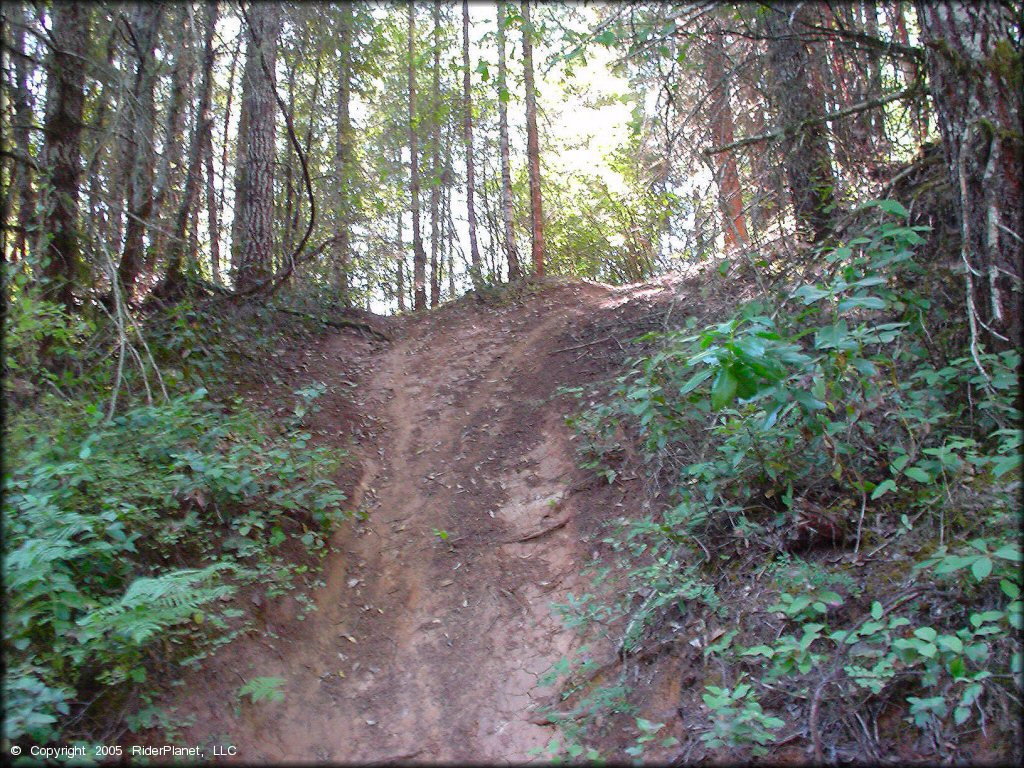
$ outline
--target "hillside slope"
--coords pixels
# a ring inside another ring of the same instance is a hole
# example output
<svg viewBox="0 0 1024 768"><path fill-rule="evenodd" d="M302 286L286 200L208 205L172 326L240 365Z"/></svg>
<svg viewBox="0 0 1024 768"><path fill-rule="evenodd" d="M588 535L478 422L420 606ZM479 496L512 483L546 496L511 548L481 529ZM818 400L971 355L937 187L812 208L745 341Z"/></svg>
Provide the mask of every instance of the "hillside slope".
<svg viewBox="0 0 1024 768"><path fill-rule="evenodd" d="M337 530L314 611L299 622L292 599L265 606L261 631L241 638L207 662L178 690L177 710L196 719L184 735L188 743L236 746L239 761L520 761L551 738L553 730L530 721L536 707L550 702L553 691L540 685L540 676L569 651L575 639L549 608L577 586L597 526L637 495L628 480L600 485L574 467L574 451L563 419L571 404L555 390L608 376L626 355L619 342L661 324L672 307L672 289L667 282L616 289L585 283L558 283L509 304L491 306L468 299L425 316L400 319L393 344L369 343L346 330L328 339L320 350L293 350L303 377L329 385L312 430L354 452L361 470L350 504L366 516ZM235 704L240 682L260 675L284 678L284 701Z"/></svg>

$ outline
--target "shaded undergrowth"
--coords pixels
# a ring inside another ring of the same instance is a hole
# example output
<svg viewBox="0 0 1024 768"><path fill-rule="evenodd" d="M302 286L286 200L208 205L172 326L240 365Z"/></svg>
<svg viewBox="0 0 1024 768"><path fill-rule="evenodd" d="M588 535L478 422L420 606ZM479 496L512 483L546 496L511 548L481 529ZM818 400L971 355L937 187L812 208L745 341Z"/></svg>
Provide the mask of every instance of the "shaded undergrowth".
<svg viewBox="0 0 1024 768"><path fill-rule="evenodd" d="M284 331L271 310L198 307L187 301L147 318L120 310L106 314L101 304L70 319L58 305L44 301L19 265L7 265L5 387L3 541L4 575L5 737L13 744L90 744L154 726L171 736L184 720L155 706L159 686L180 677L180 667L195 663L248 628L251 617L239 607L239 596L293 594L309 608L308 591L319 583L316 563L327 552L326 533L343 512L344 495L334 481L343 453L311 445L306 423L325 387L315 381L291 394L290 413L282 420L227 394L229 377L251 365L252 355L269 355ZM246 323L237 322L238 311L250 314Z"/></svg>
<svg viewBox="0 0 1024 768"><path fill-rule="evenodd" d="M649 350L608 387L576 393L590 402L569 419L582 441L581 461L610 481L639 469L646 479L653 513L643 518L622 518L605 539L605 555L594 563L594 589L559 606L570 625L618 652L617 674L588 675L599 659L585 654L561 667L564 698L577 703L568 717L551 710L563 733L548 752L577 759L610 744L636 759L746 759L794 750L806 760L1010 759L1020 756L1021 644L1019 494L1021 478L1020 349L988 351L953 332L958 323L927 288L936 275L917 264L924 228L909 226L902 205L882 200L877 220L821 255L825 268L811 281L786 282L704 326L692 318L679 329L644 337ZM642 675L654 681L660 668L689 680L677 691L677 716L660 723L644 717Z"/></svg>

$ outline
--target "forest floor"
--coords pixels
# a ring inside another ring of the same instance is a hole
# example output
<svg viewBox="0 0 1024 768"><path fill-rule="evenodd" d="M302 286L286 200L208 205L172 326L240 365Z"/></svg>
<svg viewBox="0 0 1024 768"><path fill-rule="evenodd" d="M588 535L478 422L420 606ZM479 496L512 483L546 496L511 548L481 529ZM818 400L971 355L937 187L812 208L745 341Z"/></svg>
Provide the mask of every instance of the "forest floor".
<svg viewBox="0 0 1024 768"><path fill-rule="evenodd" d="M301 617L300 604L291 596L256 605L260 626L207 659L173 694L178 712L195 718L182 735L185 744L234 745L240 762L522 761L556 734L534 710L557 701L557 690L541 685L541 676L579 642L550 608L585 583L580 570L598 545L603 522L641 504L638 484L625 477L610 485L576 467L574 445L564 419L575 403L557 389L594 382L617 372L627 354L620 342L663 325L674 308L678 284L667 281L617 288L582 282L556 282L493 301L468 298L421 316L375 319L394 339L385 343L346 329L322 338L317 349L282 349L278 363L288 374L288 388L320 381L329 386L309 427L319 440L349 450L350 462L343 479L357 517L339 526L324 564L325 585L313 595L317 609ZM283 702L241 702L236 695L241 682L258 676L283 677ZM251 398L281 404L282 386L248 385Z"/></svg>

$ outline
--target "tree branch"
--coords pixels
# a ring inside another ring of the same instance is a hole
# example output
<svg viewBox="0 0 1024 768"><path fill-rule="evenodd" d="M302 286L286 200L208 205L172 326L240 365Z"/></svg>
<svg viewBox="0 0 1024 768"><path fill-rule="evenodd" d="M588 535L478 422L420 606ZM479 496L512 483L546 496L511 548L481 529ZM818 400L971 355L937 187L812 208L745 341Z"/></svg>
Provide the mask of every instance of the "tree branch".
<svg viewBox="0 0 1024 768"><path fill-rule="evenodd" d="M916 95L921 89L918 84L914 84L909 87L888 95L849 106L817 117L804 120L799 123L776 127L769 131L756 135L737 140L728 144L704 150L702 154L709 156L737 149L761 142L777 140L794 133L804 128L843 118Z"/></svg>

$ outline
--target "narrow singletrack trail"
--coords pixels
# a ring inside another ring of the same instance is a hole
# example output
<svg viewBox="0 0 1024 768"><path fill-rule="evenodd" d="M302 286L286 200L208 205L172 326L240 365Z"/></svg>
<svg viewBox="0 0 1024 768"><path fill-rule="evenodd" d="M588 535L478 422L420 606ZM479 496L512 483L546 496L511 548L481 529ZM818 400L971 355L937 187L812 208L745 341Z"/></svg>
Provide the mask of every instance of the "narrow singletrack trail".
<svg viewBox="0 0 1024 768"><path fill-rule="evenodd" d="M197 721L186 733L196 742L235 744L242 762L521 762L553 736L551 729L529 721L536 706L550 702L553 691L540 685L540 678L576 642L549 607L580 583L579 570L589 554L575 526L579 500L573 493L574 454L564 422L565 403L554 403L557 387L576 383L579 354L558 354L568 332L588 314L627 302L633 294L588 283L552 287L518 305L411 317L396 342L369 359L359 388L374 426L361 442L362 477L353 501L366 517L342 525L331 543L339 551L326 560L326 585L314 595L318 609L301 622L277 619L263 639L243 638L222 651L202 675L213 690L194 706ZM231 705L212 694L256 675L284 677L284 702ZM329 341L313 376L331 384L333 347ZM317 417L331 434L330 408Z"/></svg>

